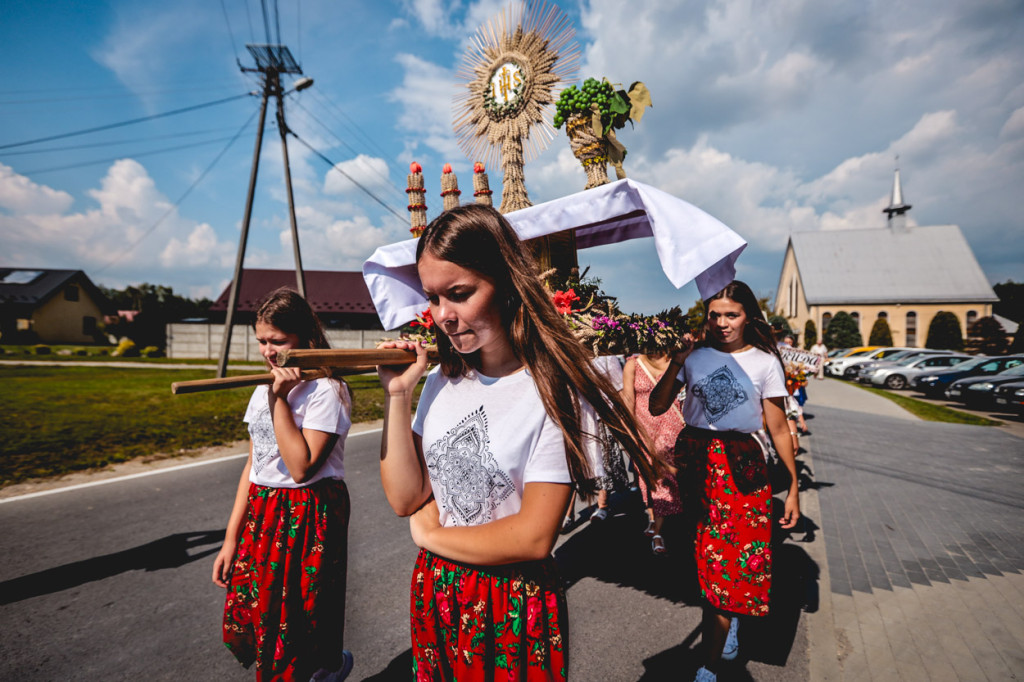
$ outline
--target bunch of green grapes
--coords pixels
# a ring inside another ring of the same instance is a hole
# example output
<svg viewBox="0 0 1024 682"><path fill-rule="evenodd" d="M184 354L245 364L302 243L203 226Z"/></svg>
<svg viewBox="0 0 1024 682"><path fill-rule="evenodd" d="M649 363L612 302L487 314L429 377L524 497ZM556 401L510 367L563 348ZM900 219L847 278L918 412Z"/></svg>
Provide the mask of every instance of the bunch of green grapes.
<svg viewBox="0 0 1024 682"><path fill-rule="evenodd" d="M613 86L608 81L599 81L593 78L588 78L580 89L574 84L562 90L560 97L556 105L557 111L553 121L556 128L560 127L571 115L590 111L591 104L597 103L604 123L614 116L610 105L615 93Z"/></svg>

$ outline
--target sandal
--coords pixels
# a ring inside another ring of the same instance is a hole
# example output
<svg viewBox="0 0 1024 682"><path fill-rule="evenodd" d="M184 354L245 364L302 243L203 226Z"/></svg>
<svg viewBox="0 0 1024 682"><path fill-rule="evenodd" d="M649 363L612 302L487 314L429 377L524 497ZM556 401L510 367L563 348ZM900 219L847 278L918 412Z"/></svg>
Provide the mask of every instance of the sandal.
<svg viewBox="0 0 1024 682"><path fill-rule="evenodd" d="M652 552L656 555L663 555L667 553L663 537L659 534L655 534L652 538Z"/></svg>
<svg viewBox="0 0 1024 682"><path fill-rule="evenodd" d="M646 537L651 538L655 535L654 522L653 520L649 520L649 522L643 533Z"/></svg>

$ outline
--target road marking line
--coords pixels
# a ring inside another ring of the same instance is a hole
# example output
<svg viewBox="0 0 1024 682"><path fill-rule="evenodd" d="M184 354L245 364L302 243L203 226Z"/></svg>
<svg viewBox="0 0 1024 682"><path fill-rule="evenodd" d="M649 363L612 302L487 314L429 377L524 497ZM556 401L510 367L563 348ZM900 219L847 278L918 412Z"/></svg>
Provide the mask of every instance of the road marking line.
<svg viewBox="0 0 1024 682"><path fill-rule="evenodd" d="M8 498L0 499L1 504L70 491L150 476L175 471L236 459L248 456L248 452L242 452L213 459L161 468L148 471L131 474L41 491ZM377 428L348 435L349 439L368 434L381 433L383 429Z"/></svg>

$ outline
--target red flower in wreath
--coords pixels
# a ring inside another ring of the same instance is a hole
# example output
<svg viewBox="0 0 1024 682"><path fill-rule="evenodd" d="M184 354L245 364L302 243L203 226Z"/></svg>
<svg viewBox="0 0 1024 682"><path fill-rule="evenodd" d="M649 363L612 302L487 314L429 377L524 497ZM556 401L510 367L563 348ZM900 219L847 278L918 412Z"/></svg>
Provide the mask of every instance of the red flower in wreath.
<svg viewBox="0 0 1024 682"><path fill-rule="evenodd" d="M434 327L434 323L430 309L428 308L421 313L417 320L410 322L411 326L421 326L428 330L432 329Z"/></svg>
<svg viewBox="0 0 1024 682"><path fill-rule="evenodd" d="M566 291L556 291L553 296L553 303L558 313L564 315L572 312L572 304L580 300L578 296L572 288Z"/></svg>

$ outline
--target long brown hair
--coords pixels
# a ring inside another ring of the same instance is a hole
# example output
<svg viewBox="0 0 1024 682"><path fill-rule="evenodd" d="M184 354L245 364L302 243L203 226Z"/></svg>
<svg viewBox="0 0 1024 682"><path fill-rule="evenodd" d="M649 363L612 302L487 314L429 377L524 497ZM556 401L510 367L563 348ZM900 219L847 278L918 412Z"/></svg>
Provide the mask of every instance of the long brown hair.
<svg viewBox="0 0 1024 682"><path fill-rule="evenodd" d="M297 292L287 287L280 287L267 294L258 305L253 323L253 329L258 322L268 324L285 333L294 334L299 337L299 347L309 349L323 349L330 348L323 325L307 301ZM351 395L346 382L339 377L330 376L338 384L338 394L344 405L351 406ZM330 368L322 368L330 373Z"/></svg>
<svg viewBox="0 0 1024 682"><path fill-rule="evenodd" d="M776 343L773 330L765 318L754 293L746 283L738 280L733 280L723 289L704 301L704 319L702 328L704 340L702 345L711 346L711 341L714 337L708 315L710 304L713 300L727 299L740 304L743 308L747 319L747 323L744 329L744 342L776 357L781 365L783 362Z"/></svg>
<svg viewBox="0 0 1024 682"><path fill-rule="evenodd" d="M442 213L427 226L417 244L417 264L424 253L455 264L488 278L493 282L503 324L516 357L528 368L536 384L547 413L563 431L567 461L574 480L584 493L591 491L593 476L582 446L580 396L587 401L627 452L645 479L650 482L657 478L642 431L610 381L593 367L591 356L571 334L539 280L534 262L506 219L493 208L477 204L467 204ZM443 332L436 336L442 371L449 377L462 376L479 366L479 353L459 355Z"/></svg>

